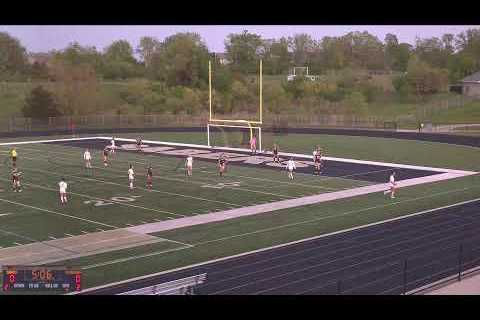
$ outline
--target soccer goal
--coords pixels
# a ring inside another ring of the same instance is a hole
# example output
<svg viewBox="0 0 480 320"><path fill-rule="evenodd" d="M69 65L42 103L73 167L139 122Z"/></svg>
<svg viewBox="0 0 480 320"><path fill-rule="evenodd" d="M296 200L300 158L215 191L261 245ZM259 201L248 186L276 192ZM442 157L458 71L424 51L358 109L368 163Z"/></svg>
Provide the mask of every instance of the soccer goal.
<svg viewBox="0 0 480 320"><path fill-rule="evenodd" d="M262 144L262 126L263 120L262 115L263 111L262 90L262 60L259 61L259 85L258 89L259 97L258 112L255 112L257 119L228 119L225 115L218 117L216 113L212 111L212 68L211 61L209 61L209 119L207 125L207 142L209 147L215 147L249 148L250 141L255 135L257 142L257 148L260 152L263 151Z"/></svg>
<svg viewBox="0 0 480 320"><path fill-rule="evenodd" d="M246 120L242 126L242 120L235 124L209 123L207 125L208 145L212 147L247 148L249 148L251 139L255 136L256 137L258 150L263 150L262 145L262 128L259 126L254 126Z"/></svg>

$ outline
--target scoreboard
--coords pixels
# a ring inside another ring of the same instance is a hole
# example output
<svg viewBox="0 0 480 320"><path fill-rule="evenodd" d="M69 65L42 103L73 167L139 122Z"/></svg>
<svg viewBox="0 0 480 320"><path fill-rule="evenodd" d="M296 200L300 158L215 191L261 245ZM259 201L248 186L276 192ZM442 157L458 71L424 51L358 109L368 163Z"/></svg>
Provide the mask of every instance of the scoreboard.
<svg viewBox="0 0 480 320"><path fill-rule="evenodd" d="M2 269L3 287L3 291L62 291L66 292L77 291L81 291L82 275L81 271L63 266L3 266Z"/></svg>

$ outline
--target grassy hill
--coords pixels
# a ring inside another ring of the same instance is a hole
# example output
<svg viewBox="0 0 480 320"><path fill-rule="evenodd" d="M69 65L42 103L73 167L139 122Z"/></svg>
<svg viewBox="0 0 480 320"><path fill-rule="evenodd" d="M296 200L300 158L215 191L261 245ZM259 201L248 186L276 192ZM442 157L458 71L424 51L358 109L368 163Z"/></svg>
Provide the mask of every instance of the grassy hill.
<svg viewBox="0 0 480 320"><path fill-rule="evenodd" d="M387 121L394 119L414 123L419 120L427 122L432 121L436 123L480 123L480 101L468 101L456 103L459 99L452 94L442 94L430 97L429 101L423 103L401 102L391 98L390 90L385 76L375 79L381 86L385 86L385 97L364 105L357 113L365 117L378 117L383 118ZM33 87L42 85L48 89L52 87L53 83L43 82L1 82L0 87L0 117L5 118L15 116L22 116L21 111L25 98ZM119 109L126 113L133 114L143 114L143 107L129 104L123 99L122 93L133 81L99 82L98 103L101 107L98 111L108 113L114 113ZM283 76L266 76L264 78L264 88L273 85L279 85L285 80ZM318 113L324 110L319 105L319 110L312 109L308 112ZM341 109L331 111L341 114ZM354 114L358 111L353 109Z"/></svg>

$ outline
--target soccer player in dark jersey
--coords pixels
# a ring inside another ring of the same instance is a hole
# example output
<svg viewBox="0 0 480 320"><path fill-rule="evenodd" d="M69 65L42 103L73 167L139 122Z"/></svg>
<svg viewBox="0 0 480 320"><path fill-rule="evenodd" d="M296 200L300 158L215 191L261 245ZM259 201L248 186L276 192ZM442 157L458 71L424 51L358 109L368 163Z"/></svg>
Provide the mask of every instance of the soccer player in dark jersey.
<svg viewBox="0 0 480 320"><path fill-rule="evenodd" d="M105 147L103 151L103 160L104 166L108 166L108 160L109 152L108 147Z"/></svg>
<svg viewBox="0 0 480 320"><path fill-rule="evenodd" d="M321 164L322 166L321 159L321 154L319 151L314 157L314 174L319 175L321 172Z"/></svg>
<svg viewBox="0 0 480 320"><path fill-rule="evenodd" d="M279 150L279 148L277 144L274 144L273 149L273 162L276 163L280 163L278 154Z"/></svg>
<svg viewBox="0 0 480 320"><path fill-rule="evenodd" d="M147 180L146 185L149 190L152 190L153 180L153 171L151 166L149 166L147 170Z"/></svg>
<svg viewBox="0 0 480 320"><path fill-rule="evenodd" d="M223 174L226 170L226 160L223 154L221 156L220 154L218 161L219 171L219 175L222 176L223 176Z"/></svg>
<svg viewBox="0 0 480 320"><path fill-rule="evenodd" d="M137 151L141 152L142 151L141 146L142 148L142 139L139 137L136 141Z"/></svg>

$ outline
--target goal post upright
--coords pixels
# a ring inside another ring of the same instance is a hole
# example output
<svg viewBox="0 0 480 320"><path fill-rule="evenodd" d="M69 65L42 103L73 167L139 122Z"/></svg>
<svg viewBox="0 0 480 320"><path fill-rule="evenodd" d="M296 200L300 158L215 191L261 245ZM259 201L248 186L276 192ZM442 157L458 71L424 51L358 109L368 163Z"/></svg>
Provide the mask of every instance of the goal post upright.
<svg viewBox="0 0 480 320"><path fill-rule="evenodd" d="M211 62L209 59L209 121L213 120L212 119L212 88L211 79Z"/></svg>
<svg viewBox="0 0 480 320"><path fill-rule="evenodd" d="M207 142L208 146L211 146L210 131L210 126L225 127L241 127L242 124L247 124L250 129L250 138L254 137L253 136L253 128L258 129L259 150L262 151L261 126L263 123L263 63L261 59L259 61L259 116L258 120L248 120L222 119L218 119L214 118L213 114L212 103L212 67L211 60L209 60L208 68L209 80L209 117L207 125ZM222 125L216 124L218 123L225 123ZM254 127L251 125L259 125ZM232 125L227 125L230 123Z"/></svg>

